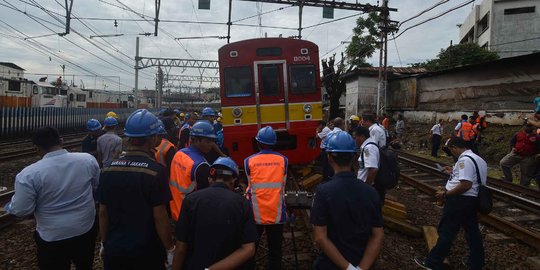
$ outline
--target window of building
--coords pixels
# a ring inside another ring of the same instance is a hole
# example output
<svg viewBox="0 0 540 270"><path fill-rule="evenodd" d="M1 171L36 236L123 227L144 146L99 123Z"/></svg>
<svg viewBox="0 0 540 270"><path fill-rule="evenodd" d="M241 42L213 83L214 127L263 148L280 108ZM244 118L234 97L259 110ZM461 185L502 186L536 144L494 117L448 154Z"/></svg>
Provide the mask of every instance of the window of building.
<svg viewBox="0 0 540 270"><path fill-rule="evenodd" d="M20 92L21 90L21 82L17 81L13 81L9 80L8 83L8 91L16 91Z"/></svg>
<svg viewBox="0 0 540 270"><path fill-rule="evenodd" d="M247 97L252 95L253 85L252 75L251 68L247 66L242 67L230 67L224 69L224 78L225 82L224 87L226 97Z"/></svg>
<svg viewBox="0 0 540 270"><path fill-rule="evenodd" d="M260 82L262 94L266 96L272 96L279 95L281 88L280 78L280 74L281 66L275 65L266 65L261 68L261 82Z"/></svg>
<svg viewBox="0 0 540 270"><path fill-rule="evenodd" d="M86 95L82 94L77 94L76 97L76 101L80 102L84 102L86 98Z"/></svg>
<svg viewBox="0 0 540 270"><path fill-rule="evenodd" d="M525 7L515 8L505 9L504 11L504 15L525 14L523 13L535 13L535 6L530 6L532 7Z"/></svg>
<svg viewBox="0 0 540 270"><path fill-rule="evenodd" d="M315 76L316 73L314 65L292 65L290 68L290 78L291 92L294 94L301 94L312 93L317 91L316 87Z"/></svg>
<svg viewBox="0 0 540 270"><path fill-rule="evenodd" d="M477 36L481 36L489 27L489 11L479 22L478 20L477 27Z"/></svg>

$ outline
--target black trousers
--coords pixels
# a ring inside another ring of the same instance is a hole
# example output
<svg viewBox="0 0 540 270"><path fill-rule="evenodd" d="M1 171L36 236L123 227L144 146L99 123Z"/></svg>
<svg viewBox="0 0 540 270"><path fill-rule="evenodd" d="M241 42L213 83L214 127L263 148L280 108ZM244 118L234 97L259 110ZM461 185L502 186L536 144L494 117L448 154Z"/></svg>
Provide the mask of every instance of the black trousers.
<svg viewBox="0 0 540 270"><path fill-rule="evenodd" d="M39 269L44 270L67 270L71 269L71 262L73 262L77 270L91 270L93 267L95 243L98 230L97 227L97 223L94 223L93 227L87 232L81 235L62 240L49 242L42 239L37 231L34 232L34 237L37 247L37 256Z"/></svg>
<svg viewBox="0 0 540 270"><path fill-rule="evenodd" d="M440 147L442 137L440 135L434 134L432 136L432 149L431 154L433 157L437 157L438 155L438 151Z"/></svg>
<svg viewBox="0 0 540 270"><path fill-rule="evenodd" d="M148 256L128 257L112 256L108 256L105 252L104 263L104 270L150 270L148 269L156 270L166 270L165 265L166 259L165 254L157 254Z"/></svg>
<svg viewBox="0 0 540 270"><path fill-rule="evenodd" d="M268 264L267 269L272 270L277 270L281 269L282 248L283 236L283 232L284 224L274 224L270 225L257 225L257 229L259 236L259 240L264 231L266 231L267 242L268 246ZM259 241L256 246L259 247Z"/></svg>
<svg viewBox="0 0 540 270"><path fill-rule="evenodd" d="M321 151L320 158L323 169L323 181L327 181L331 179L331 178L334 174L334 172L328 161L328 158L326 153L323 148Z"/></svg>
<svg viewBox="0 0 540 270"><path fill-rule="evenodd" d="M443 210L443 214L438 227L438 231L439 237L436 244L429 253L426 259L426 263L434 269L440 269L444 259L448 254L459 230L463 228L465 233L465 237L469 247L470 255L467 262L471 269L481 269L484 265L484 250L482 238L479 228L477 214L477 198L468 196L454 196L452 197L447 197Z"/></svg>

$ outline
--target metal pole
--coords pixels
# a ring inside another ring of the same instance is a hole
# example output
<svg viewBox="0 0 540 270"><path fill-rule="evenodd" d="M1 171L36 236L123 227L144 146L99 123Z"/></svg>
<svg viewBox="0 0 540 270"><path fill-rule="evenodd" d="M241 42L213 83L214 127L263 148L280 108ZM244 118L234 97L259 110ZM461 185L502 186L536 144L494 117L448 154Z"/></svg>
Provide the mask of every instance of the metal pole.
<svg viewBox="0 0 540 270"><path fill-rule="evenodd" d="M387 108L387 93L388 85L387 87L388 80L388 76L387 57L388 34L385 30L384 39L384 73L383 94L383 99L382 112L386 112Z"/></svg>
<svg viewBox="0 0 540 270"><path fill-rule="evenodd" d="M229 0L229 5L228 22L227 21L228 28L227 39L227 43L230 43L230 36L232 21L231 23L232 9L232 0Z"/></svg>
<svg viewBox="0 0 540 270"><path fill-rule="evenodd" d="M300 1L299 6L299 20L298 37L300 39L302 39L302 21L303 5L303 1Z"/></svg>
<svg viewBox="0 0 540 270"><path fill-rule="evenodd" d="M139 69L138 65L139 57L139 37L136 37L136 45L135 64L135 79L134 98L134 106L137 110L138 106L138 75Z"/></svg>
<svg viewBox="0 0 540 270"><path fill-rule="evenodd" d="M384 35L381 31L381 38L380 42L381 42L380 46L379 63L378 76L377 95L376 107L376 111L377 117L380 113L381 98L382 80L382 76L383 54L383 39Z"/></svg>

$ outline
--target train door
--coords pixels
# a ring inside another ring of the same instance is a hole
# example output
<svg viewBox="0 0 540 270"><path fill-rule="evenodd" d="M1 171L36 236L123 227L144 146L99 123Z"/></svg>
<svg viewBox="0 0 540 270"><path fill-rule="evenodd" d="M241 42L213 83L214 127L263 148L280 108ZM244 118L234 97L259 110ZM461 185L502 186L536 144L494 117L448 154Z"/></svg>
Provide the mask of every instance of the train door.
<svg viewBox="0 0 540 270"><path fill-rule="evenodd" d="M260 128L265 125L270 124L276 129L289 129L288 100L287 68L285 60L278 60L276 61L259 61L254 63L254 77L256 96L256 104L258 128Z"/></svg>

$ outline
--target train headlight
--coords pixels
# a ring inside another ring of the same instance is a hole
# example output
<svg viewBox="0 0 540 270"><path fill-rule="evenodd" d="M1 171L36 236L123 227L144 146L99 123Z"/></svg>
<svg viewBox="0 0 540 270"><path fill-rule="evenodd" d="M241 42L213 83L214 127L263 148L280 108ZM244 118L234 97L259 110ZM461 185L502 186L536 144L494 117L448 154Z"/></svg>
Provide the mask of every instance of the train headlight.
<svg viewBox="0 0 540 270"><path fill-rule="evenodd" d="M237 107L232 110L232 115L236 118L237 118L241 117L243 112L241 108Z"/></svg>
<svg viewBox="0 0 540 270"><path fill-rule="evenodd" d="M310 104L305 104L303 107L303 111L306 113L311 113L312 109L312 105Z"/></svg>

